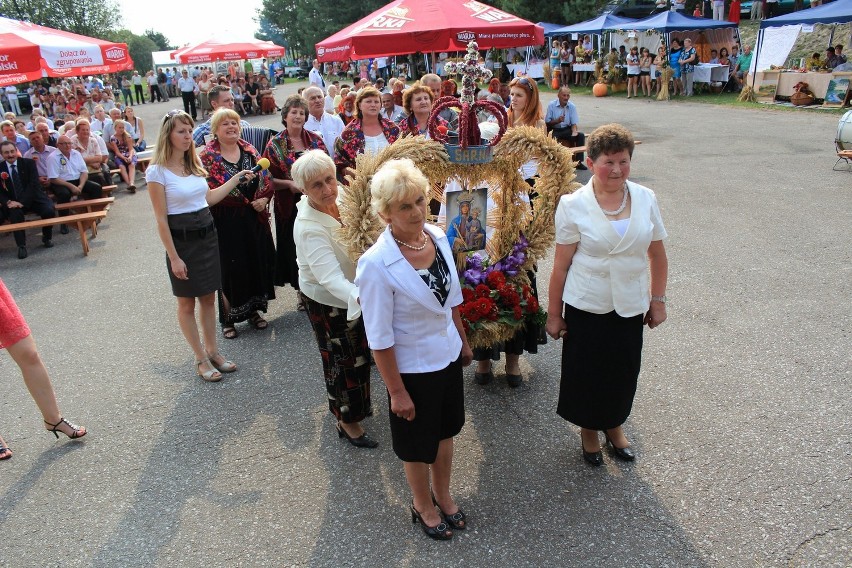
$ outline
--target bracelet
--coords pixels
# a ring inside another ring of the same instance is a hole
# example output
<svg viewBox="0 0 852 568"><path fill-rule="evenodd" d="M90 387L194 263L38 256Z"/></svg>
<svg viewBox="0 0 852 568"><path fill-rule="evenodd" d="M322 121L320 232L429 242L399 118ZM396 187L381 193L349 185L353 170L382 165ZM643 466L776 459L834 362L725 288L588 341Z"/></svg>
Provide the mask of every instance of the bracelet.
<svg viewBox="0 0 852 568"><path fill-rule="evenodd" d="M651 295L651 301L654 301L666 304L667 300L666 296L664 295L659 296L655 296Z"/></svg>

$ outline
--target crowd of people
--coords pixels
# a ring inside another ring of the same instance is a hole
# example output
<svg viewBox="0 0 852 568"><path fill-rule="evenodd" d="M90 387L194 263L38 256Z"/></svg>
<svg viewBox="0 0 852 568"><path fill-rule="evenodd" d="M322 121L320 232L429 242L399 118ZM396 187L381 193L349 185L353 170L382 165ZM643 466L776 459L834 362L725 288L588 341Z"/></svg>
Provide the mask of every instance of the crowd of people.
<svg viewBox="0 0 852 568"><path fill-rule="evenodd" d="M665 321L666 235L653 191L628 180L633 149L632 135L618 124L599 127L586 140L567 84L545 110L535 81L524 77L484 84L476 95L505 105L509 128L532 127L572 145L587 145L587 158L580 154L578 168L590 169L593 177L581 190L560 199L556 215L557 243L545 326L527 325L506 342L471 350L458 308L464 300L453 247L443 229L429 223L431 186L421 171L407 158L387 161L371 179L372 207L387 228L356 265L337 231L341 227L340 198L357 167L358 154L376 154L404 136L428 135L427 122L437 99L456 95L455 83L431 74L408 86L403 78L343 84L326 80L315 63L310 86L281 103L281 129L264 148L255 148L243 138L246 126L233 87L213 81L200 105L212 111L208 121L197 124L190 108L170 110L162 119L152 161L145 174L173 294L177 297L177 322L194 356L196 375L213 383L239 368L221 352L216 317L225 340L237 339L241 321L261 331L270 327L264 316L276 295L275 287L289 285L298 291L298 308L306 313L319 349L328 404L337 435L359 449L378 446L362 424L373 412L370 377L373 362L387 387L393 450L402 462L412 496L410 515L430 538L446 540L467 527L468 518L450 494L454 438L465 423L463 368L475 361L474 383L484 385L494 380L493 362L506 354L505 376L510 388L523 384L519 358L550 338L564 341L558 414L581 428L582 456L592 466L603 461L598 433L603 430L616 458L629 461L636 458L621 426L630 414L640 365L643 324L653 328ZM6 212L25 207L47 216L53 202L43 194L48 187L59 200L98 195L108 156L113 155L123 178L132 185L142 123L129 106L123 111L98 105L90 117L79 117L54 137L55 123L41 111L33 113L33 129L26 138L4 121L2 150L0 200ZM37 372L21 370L36 399L52 432L80 438L87 431L62 419L42 364ZM18 361L16 344L25 345L32 361L38 358L13 301L0 285L0 341ZM518 170L534 195L539 162L530 159ZM480 128L486 140L495 134L494 117L482 115ZM450 109L434 119L450 129L457 127L457 114ZM0 460L12 455L0 439ZM536 297L536 272L526 274ZM47 247L53 235L46 228L42 239ZM35 175L45 161L46 176Z"/></svg>
<svg viewBox="0 0 852 568"><path fill-rule="evenodd" d="M327 401L337 435L355 447L369 449L379 444L363 427L373 412L369 369L374 362L387 388L393 449L402 462L412 494L410 514L429 537L445 541L467 526L468 518L450 494L453 439L465 425L463 367L477 361L473 382L484 385L495 379L491 363L506 353L506 382L514 388L523 383L519 362L523 353L534 353L547 335L565 342L558 414L582 428L582 456L593 466L603 462L598 432L603 430L616 458L635 460L622 427L630 412L639 369L643 323L652 328L665 321L666 256L662 241L666 235L653 192L628 180L633 146L632 134L616 124L600 127L585 140L567 86L545 111L535 82L523 77L482 86L480 95L506 103L509 128L530 126L588 147L582 166L591 170L592 178L582 190L561 199L557 214L557 250L546 326L524 328L508 341L483 349L470 349L459 311L463 298L452 246L442 228L429 224L430 188L427 179L409 159L390 160L371 179L372 206L387 228L357 264L351 261L338 230L341 226L340 199L362 153L377 153L406 135L428 135L425 123L437 98L452 92L439 77L425 77L412 85L363 82L353 86L329 83L322 79L281 103L282 130L259 150L242 138L243 124L228 90L215 104L211 121L198 126L188 112L173 109L163 119L154 157L146 175L177 309L179 326L195 358L195 371L204 381L215 382L239 367L220 352L216 323L217 306L223 339L234 340L240 335L236 324L245 321L261 331L269 326L263 315L276 297L275 286L289 285L298 291L298 308L306 313L320 352ZM539 164L533 160L522 165L520 172L534 193ZM196 132L204 125L208 134L198 155ZM481 126L484 137L494 135L486 116ZM455 115L437 119L452 128ZM274 215L277 234L273 242L271 220ZM592 271L608 278L589 278ZM528 272L534 290L536 274Z"/></svg>

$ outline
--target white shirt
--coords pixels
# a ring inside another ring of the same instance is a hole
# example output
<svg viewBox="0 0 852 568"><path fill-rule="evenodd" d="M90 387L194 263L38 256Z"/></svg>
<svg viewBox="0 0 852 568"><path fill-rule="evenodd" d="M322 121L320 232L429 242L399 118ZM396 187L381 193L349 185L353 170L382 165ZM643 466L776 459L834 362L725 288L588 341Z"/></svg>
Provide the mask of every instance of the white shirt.
<svg viewBox="0 0 852 568"><path fill-rule="evenodd" d="M331 157L334 158L335 153L334 148L335 142L340 136L345 126L343 122L338 116L330 114L324 112L319 120L310 113L304 126L305 129L318 134L322 139Z"/></svg>
<svg viewBox="0 0 852 568"><path fill-rule="evenodd" d="M403 373L420 373L441 370L457 359L462 347L462 341L452 317L452 309L463 302L461 288L456 270L450 270L452 280L445 304L441 305L433 293L401 253L388 228L379 237L376 243L365 252L358 262L355 283L359 290L364 324L370 348L377 350L393 347L399 371ZM453 257L445 233L436 226L426 224L424 229L436 244L449 266L454 266Z"/></svg>
<svg viewBox="0 0 852 568"><path fill-rule="evenodd" d="M579 190L560 199L555 218L557 244L578 244L569 269L563 292L563 301L576 308L595 314L605 314L615 310L621 317L630 317L647 312L650 304L650 287L647 252L651 242L665 239L667 235L653 190L628 181L627 185L631 201L631 216L626 232L622 237L604 215L595 197L591 180Z"/></svg>
<svg viewBox="0 0 852 568"><path fill-rule="evenodd" d="M324 101L325 99L324 111L328 113L333 113L334 111L334 97L330 96L331 95L326 95Z"/></svg>
<svg viewBox="0 0 852 568"><path fill-rule="evenodd" d="M319 70L314 67L310 70L309 75L309 81L311 85L314 85L324 90L325 90L325 83Z"/></svg>
<svg viewBox="0 0 852 568"><path fill-rule="evenodd" d="M365 146L364 151L365 153L374 155L378 153L389 145L388 141L383 132L375 136L364 136L365 142Z"/></svg>
<svg viewBox="0 0 852 568"><path fill-rule="evenodd" d="M68 158L60 151L53 153L48 160L48 179L61 179L67 181L78 180L83 173L87 173L87 167L83 158L79 151L72 149Z"/></svg>
<svg viewBox="0 0 852 568"><path fill-rule="evenodd" d="M108 157L108 151L104 139L92 133L90 133L87 146L83 147L76 133L70 137L74 149L79 151L85 159L96 156ZM89 173L98 173L101 168L93 167L89 167Z"/></svg>
<svg viewBox="0 0 852 568"><path fill-rule="evenodd" d="M168 215L195 212L207 207L206 195L209 189L206 179L197 175L178 176L166 168L159 165L150 165L146 170L146 182L153 182L161 184L164 188Z"/></svg>
<svg viewBox="0 0 852 568"><path fill-rule="evenodd" d="M356 268L345 249L338 240L337 233L341 226L336 219L311 207L306 196L302 196L297 205L297 214L293 230L297 256L299 287L301 292L311 299L322 304L339 308L347 309L347 318L352 321L361 315L361 308L358 302L358 289L354 283Z"/></svg>

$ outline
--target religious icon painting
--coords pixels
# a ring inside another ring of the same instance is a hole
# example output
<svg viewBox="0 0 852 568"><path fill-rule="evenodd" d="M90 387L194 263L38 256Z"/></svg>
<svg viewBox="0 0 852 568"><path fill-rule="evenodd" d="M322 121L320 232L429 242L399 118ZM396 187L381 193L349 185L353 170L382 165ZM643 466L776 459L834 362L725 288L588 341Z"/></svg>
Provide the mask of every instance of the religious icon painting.
<svg viewBox="0 0 852 568"><path fill-rule="evenodd" d="M479 252L484 253L490 234L493 230L488 221L488 212L495 207L488 197L488 187L484 185L472 189L464 187L456 178L446 184L444 192L444 199L438 219L438 225L445 230L449 242L458 260L463 259L468 253Z"/></svg>

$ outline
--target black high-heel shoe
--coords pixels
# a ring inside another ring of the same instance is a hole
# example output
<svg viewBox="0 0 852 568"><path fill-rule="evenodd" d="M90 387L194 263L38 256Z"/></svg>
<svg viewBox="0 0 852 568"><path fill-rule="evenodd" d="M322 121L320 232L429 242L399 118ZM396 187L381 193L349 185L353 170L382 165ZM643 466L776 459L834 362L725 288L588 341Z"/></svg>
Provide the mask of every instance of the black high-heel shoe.
<svg viewBox="0 0 852 568"><path fill-rule="evenodd" d="M378 442L367 436L366 433L357 438L350 437L346 431L342 427L339 422L336 424L339 438L346 438L353 446L372 449L378 447Z"/></svg>
<svg viewBox="0 0 852 568"><path fill-rule="evenodd" d="M607 432L605 431L605 435L607 443L611 448L616 457L624 461L635 461L635 455L632 451L629 446L624 448L620 448L616 447L610 438Z"/></svg>
<svg viewBox="0 0 852 568"><path fill-rule="evenodd" d="M602 465L603 461L601 449L595 452L590 452L586 451L581 434L581 442L582 454L585 461L591 465L597 467Z"/></svg>
<svg viewBox="0 0 852 568"><path fill-rule="evenodd" d="M432 497L433 503L437 508L447 524L454 530L466 530L466 516L463 511L459 508L455 514L449 515L445 513L438 503L433 492Z"/></svg>
<svg viewBox="0 0 852 568"><path fill-rule="evenodd" d="M45 420L44 423L53 428L47 431L54 434L57 439L59 438L59 432L63 433L71 439L75 439L83 437L88 433L85 427L79 427L62 418L55 424L51 424ZM69 435L57 427L63 424L67 425L72 430L72 434Z"/></svg>
<svg viewBox="0 0 852 568"><path fill-rule="evenodd" d="M433 527L426 525L422 518L420 513L415 508L413 502L410 506L412 517L412 523L416 524L418 520L424 533L431 538L437 540L450 540L453 536L453 532L448 528L447 523L441 522L437 525Z"/></svg>

